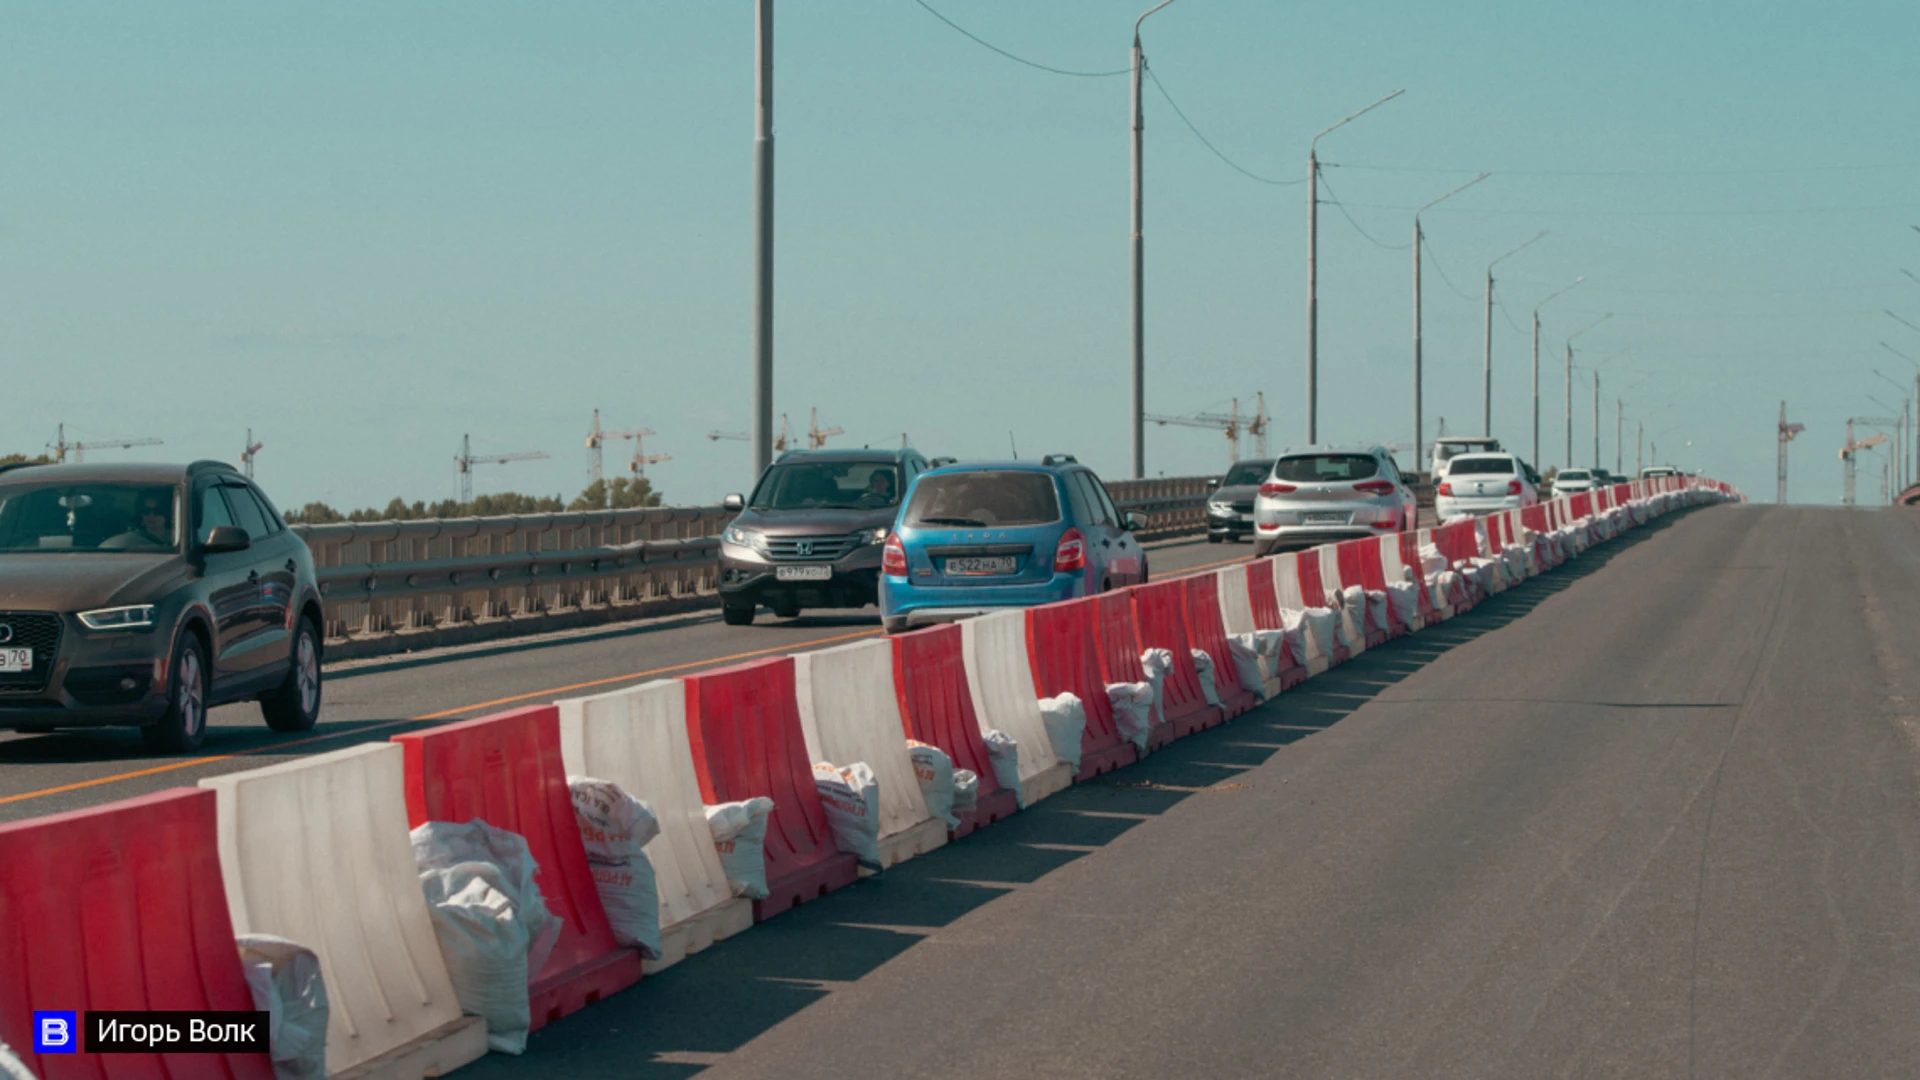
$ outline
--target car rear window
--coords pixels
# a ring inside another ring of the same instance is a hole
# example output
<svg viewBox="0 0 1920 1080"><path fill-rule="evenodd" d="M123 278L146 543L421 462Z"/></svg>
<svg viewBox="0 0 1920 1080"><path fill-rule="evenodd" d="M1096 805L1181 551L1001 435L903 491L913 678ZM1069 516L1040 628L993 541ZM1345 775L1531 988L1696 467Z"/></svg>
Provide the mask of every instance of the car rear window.
<svg viewBox="0 0 1920 1080"><path fill-rule="evenodd" d="M1226 487L1258 485L1266 479L1272 469L1272 461L1252 461L1238 463L1234 465L1222 480L1221 486Z"/></svg>
<svg viewBox="0 0 1920 1080"><path fill-rule="evenodd" d="M1053 479L1049 474L1021 471L972 471L922 477L905 512L905 524L910 527L953 528L982 528L1043 525L1060 520L1059 504Z"/></svg>
<svg viewBox="0 0 1920 1080"><path fill-rule="evenodd" d="M758 510L852 509L883 509L897 504L900 488L898 469L890 462L834 461L803 461L772 465L755 489L750 505Z"/></svg>
<svg viewBox="0 0 1920 1080"><path fill-rule="evenodd" d="M1371 455L1330 453L1281 458L1275 464L1274 475L1277 480L1296 483L1322 483L1361 480L1378 475L1378 463Z"/></svg>
<svg viewBox="0 0 1920 1080"><path fill-rule="evenodd" d="M1558 475L1558 479L1573 481L1586 481L1592 479L1591 474L1585 470L1576 470L1570 469L1561 471Z"/></svg>
<svg viewBox="0 0 1920 1080"><path fill-rule="evenodd" d="M1448 475L1495 474L1505 475L1515 473L1514 459L1507 457L1485 457L1481 458L1464 458L1453 461L1448 470Z"/></svg>

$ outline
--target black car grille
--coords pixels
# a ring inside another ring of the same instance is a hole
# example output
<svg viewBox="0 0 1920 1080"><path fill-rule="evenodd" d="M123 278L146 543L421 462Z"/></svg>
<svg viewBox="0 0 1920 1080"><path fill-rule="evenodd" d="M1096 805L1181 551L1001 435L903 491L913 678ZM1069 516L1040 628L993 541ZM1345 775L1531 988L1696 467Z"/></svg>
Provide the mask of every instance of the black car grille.
<svg viewBox="0 0 1920 1080"><path fill-rule="evenodd" d="M0 648L21 647L33 649L33 664L30 671L22 673L0 673L0 695L37 694L46 690L57 657L62 631L61 618L56 614L44 612L0 612L0 625L11 628L11 634L0 633L9 639L0 642Z"/></svg>
<svg viewBox="0 0 1920 1080"><path fill-rule="evenodd" d="M1235 501L1230 504L1232 510L1241 513L1251 513L1254 509L1254 501L1250 499L1242 501Z"/></svg>
<svg viewBox="0 0 1920 1080"><path fill-rule="evenodd" d="M852 552L862 544L868 534L855 533L843 535L813 536L767 536L767 556L774 561L827 561L836 560Z"/></svg>

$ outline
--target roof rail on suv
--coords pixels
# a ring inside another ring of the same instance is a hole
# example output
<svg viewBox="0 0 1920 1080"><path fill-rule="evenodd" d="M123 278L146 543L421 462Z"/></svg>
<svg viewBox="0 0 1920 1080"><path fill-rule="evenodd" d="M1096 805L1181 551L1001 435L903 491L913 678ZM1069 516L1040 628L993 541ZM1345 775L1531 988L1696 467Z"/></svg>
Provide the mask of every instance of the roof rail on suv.
<svg viewBox="0 0 1920 1080"><path fill-rule="evenodd" d="M187 477L192 478L207 473L232 473L237 474L238 470L228 463L210 459L202 459L189 464L186 471Z"/></svg>
<svg viewBox="0 0 1920 1080"><path fill-rule="evenodd" d="M1042 460L1042 464L1048 466L1063 464L1077 464L1077 458L1070 454L1059 453L1045 455Z"/></svg>

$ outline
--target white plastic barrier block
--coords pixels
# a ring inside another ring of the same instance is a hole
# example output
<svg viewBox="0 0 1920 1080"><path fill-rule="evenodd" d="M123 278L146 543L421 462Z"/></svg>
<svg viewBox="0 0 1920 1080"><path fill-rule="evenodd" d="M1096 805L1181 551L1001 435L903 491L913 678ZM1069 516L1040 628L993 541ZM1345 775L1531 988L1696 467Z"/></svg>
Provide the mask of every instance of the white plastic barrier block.
<svg viewBox="0 0 1920 1080"><path fill-rule="evenodd" d="M645 962L646 971L659 971L753 925L752 900L734 895L716 849L704 809L687 730L684 683L669 679L593 696L557 701L562 755L567 773L612 781L651 808L661 830L643 849L654 870L661 926L661 957Z"/></svg>
<svg viewBox="0 0 1920 1080"><path fill-rule="evenodd" d="M1216 571L1216 590L1219 600L1225 632L1230 637L1253 633L1256 629L1249 590L1250 585L1246 565L1235 564Z"/></svg>
<svg viewBox="0 0 1920 1080"><path fill-rule="evenodd" d="M1273 585L1278 605L1288 628L1303 627L1302 638L1306 646L1306 655L1299 659L1310 675L1320 674L1330 668L1332 648L1339 643L1343 624L1339 612L1332 608L1309 608L1300 589L1298 551L1273 556Z"/></svg>
<svg viewBox="0 0 1920 1080"><path fill-rule="evenodd" d="M870 640L832 648L795 654L795 685L799 715L810 760L843 767L862 761L872 769L879 787L879 840L882 866L890 866L944 845L948 839L945 822L932 816L921 790L908 749L894 681L892 645L884 640Z"/></svg>
<svg viewBox="0 0 1920 1080"><path fill-rule="evenodd" d="M433 929L412 852L403 785L403 749L396 743L369 744L199 781L216 793L218 850L234 935L272 934L311 948L319 958L329 1006L326 1056L328 1075L412 1080L448 1072L487 1054L485 1021L463 1015Z"/></svg>
<svg viewBox="0 0 1920 1080"><path fill-rule="evenodd" d="M962 622L964 664L977 717L984 732L998 729L1017 743L1022 807L1071 786L1074 771L1055 754L1038 703L1026 641L1025 611L1015 609L976 617Z"/></svg>

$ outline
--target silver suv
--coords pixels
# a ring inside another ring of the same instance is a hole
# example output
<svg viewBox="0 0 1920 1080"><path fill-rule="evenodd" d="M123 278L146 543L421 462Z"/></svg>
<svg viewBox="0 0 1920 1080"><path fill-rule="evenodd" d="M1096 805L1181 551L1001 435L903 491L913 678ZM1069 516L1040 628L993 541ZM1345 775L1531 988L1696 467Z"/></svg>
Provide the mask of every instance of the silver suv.
<svg viewBox="0 0 1920 1080"><path fill-rule="evenodd" d="M1265 556L1282 547L1298 547L1416 529L1418 516L1416 495L1401 475L1390 453L1378 444L1349 446L1317 445L1283 451L1257 493L1255 508L1255 556Z"/></svg>

